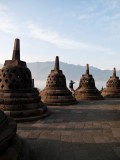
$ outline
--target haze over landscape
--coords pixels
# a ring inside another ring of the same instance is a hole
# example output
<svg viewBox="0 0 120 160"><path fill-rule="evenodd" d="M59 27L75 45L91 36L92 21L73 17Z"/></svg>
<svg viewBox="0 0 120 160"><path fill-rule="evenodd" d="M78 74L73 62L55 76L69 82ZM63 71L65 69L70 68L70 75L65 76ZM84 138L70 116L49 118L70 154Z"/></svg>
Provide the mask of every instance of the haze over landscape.
<svg viewBox="0 0 120 160"><path fill-rule="evenodd" d="M30 70L31 70L32 76L34 78L35 82L35 86L41 90L45 87L48 74L50 74L51 69L55 68L54 67L54 62L34 62L32 63L28 63L27 65ZM63 71L63 74L65 74L67 82L67 86L68 85L71 79L75 82L74 87L76 89L78 87L80 79L83 73L84 74L85 74L86 66L75 65L62 62L60 62L60 69L64 70ZM90 67L90 74L92 74L95 80L96 86L99 89L106 86L106 82L112 74L112 70L102 70L98 68L91 66ZM117 76L120 76L120 70L118 71L117 72ZM0 64L0 68L1 67L4 65Z"/></svg>
<svg viewBox="0 0 120 160"><path fill-rule="evenodd" d="M96 84L99 89L103 86L105 86L105 83L109 77L113 73L109 70L112 70L114 66L118 70L120 70L120 62L119 64L120 56L120 1L118 0L77 0L71 1L73 0L38 0L33 0L35 1L29 0L24 1L22 0L18 2L14 0L0 0L0 63L3 64L6 59L11 59L12 55L13 43L15 38L19 38L21 41L21 59L27 62L31 70L36 83L37 87L43 88L45 84L47 76L50 72L53 67L53 62L56 55L60 57L61 64L61 68L66 76L68 83L71 78L76 82L75 87L78 86L81 75L85 73L85 66L87 62L92 67L90 68L90 72L96 80ZM43 86L40 86L40 81ZM117 72L117 73L119 77L119 72Z"/></svg>

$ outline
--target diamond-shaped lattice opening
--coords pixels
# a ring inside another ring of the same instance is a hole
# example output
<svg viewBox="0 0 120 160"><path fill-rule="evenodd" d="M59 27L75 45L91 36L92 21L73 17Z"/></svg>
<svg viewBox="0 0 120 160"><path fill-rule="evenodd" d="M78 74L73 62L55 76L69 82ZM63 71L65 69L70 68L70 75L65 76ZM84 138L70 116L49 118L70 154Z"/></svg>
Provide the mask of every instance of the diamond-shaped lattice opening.
<svg viewBox="0 0 120 160"><path fill-rule="evenodd" d="M2 84L1 88L4 88L4 85Z"/></svg>
<svg viewBox="0 0 120 160"><path fill-rule="evenodd" d="M4 73L3 76L4 77L7 75Z"/></svg>
<svg viewBox="0 0 120 160"><path fill-rule="evenodd" d="M5 79L6 84L8 81L8 79Z"/></svg>
<svg viewBox="0 0 120 160"><path fill-rule="evenodd" d="M8 72L9 72L9 69L5 70Z"/></svg>

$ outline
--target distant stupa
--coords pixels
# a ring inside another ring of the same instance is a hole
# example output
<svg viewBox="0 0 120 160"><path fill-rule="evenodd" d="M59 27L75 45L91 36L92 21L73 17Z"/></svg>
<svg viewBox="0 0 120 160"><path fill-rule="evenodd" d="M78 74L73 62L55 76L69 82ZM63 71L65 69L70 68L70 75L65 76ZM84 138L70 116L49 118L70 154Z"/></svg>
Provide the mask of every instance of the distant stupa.
<svg viewBox="0 0 120 160"><path fill-rule="evenodd" d="M14 47L13 52L12 60L6 60L3 68L1 69L0 70L0 109L4 111L8 116L12 117L17 121L26 121L38 119L47 115L48 115L48 111L46 106L42 103L38 93L34 87L34 86L30 70L27 68L26 63L26 62L20 60L20 41L19 39L15 39Z"/></svg>
<svg viewBox="0 0 120 160"><path fill-rule="evenodd" d="M45 89L40 93L42 100L45 104L52 105L68 105L75 104L77 103L76 99L72 96L72 94L68 88L67 88L66 84L66 80L65 75L61 72L63 71L59 69L59 58L60 57L56 56L54 69L52 70L47 79L47 81Z"/></svg>
<svg viewBox="0 0 120 160"><path fill-rule="evenodd" d="M102 91L102 95L105 97L110 98L120 98L120 82L119 77L116 76L116 70L117 69L113 68L113 75L111 76L110 77L106 84L106 89L105 87Z"/></svg>
<svg viewBox="0 0 120 160"><path fill-rule="evenodd" d="M103 98L101 95L100 91L96 88L94 79L92 75L90 74L89 73L89 66L87 63L86 68L86 72L83 76L82 74L82 78L80 80L79 86L75 91L75 98L78 100L102 100Z"/></svg>

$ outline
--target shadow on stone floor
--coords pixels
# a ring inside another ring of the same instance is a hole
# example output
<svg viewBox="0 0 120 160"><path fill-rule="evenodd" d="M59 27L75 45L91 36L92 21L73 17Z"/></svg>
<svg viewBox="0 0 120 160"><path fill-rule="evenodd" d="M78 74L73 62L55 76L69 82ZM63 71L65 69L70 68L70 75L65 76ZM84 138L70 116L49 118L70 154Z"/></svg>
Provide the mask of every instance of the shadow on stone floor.
<svg viewBox="0 0 120 160"><path fill-rule="evenodd" d="M97 106L102 105L112 105L110 106L116 105L120 105L120 100L116 99L109 99L111 100L107 99L105 100L98 100L90 101L92 100L84 101L79 101L79 103L77 104L81 105L85 105L89 106L90 105L99 105Z"/></svg>
<svg viewBox="0 0 120 160"><path fill-rule="evenodd" d="M55 108L51 110L52 114L48 117L46 119L42 119L40 122L43 124L60 123L65 123L74 122L72 123L81 122L101 122L106 121L111 122L120 121L120 110L109 110L93 109L84 109L80 110L76 109L58 108ZM33 124L37 122L32 122L28 123L28 122L26 123L18 123L19 129L22 128L24 128L24 126L26 130L30 125L31 128L31 124ZM24 125L22 124L27 124L27 127L26 129L26 125ZM32 127L34 128L33 125Z"/></svg>
<svg viewBox="0 0 120 160"><path fill-rule="evenodd" d="M34 160L120 160L120 143L96 143L98 144L92 143L79 143L65 142L56 140L42 139L28 139L27 141L30 146L32 150L32 153Z"/></svg>
<svg viewBox="0 0 120 160"><path fill-rule="evenodd" d="M93 105L112 105L110 106L116 105L120 105L120 99L116 98L112 99L111 97L111 99L97 100L91 100L81 101L77 101L79 102L78 105L88 105L86 106Z"/></svg>
<svg viewBox="0 0 120 160"><path fill-rule="evenodd" d="M69 122L78 122L95 121L119 121L120 119L120 110L107 110L103 109L105 110L99 109L81 109L83 110L76 108L78 109L73 108L75 109L59 108L53 108L55 109L51 109L52 114L51 115L51 116L46 119L43 120L44 123L51 123L56 122L54 123Z"/></svg>
<svg viewBox="0 0 120 160"><path fill-rule="evenodd" d="M97 105L92 105L93 102L86 105L87 101L82 105L79 104L74 106L51 106L49 107L52 113L51 115L45 119L34 122L18 124L18 134L22 137L26 139L32 149L34 160L120 160L120 135L119 137L120 129L120 111L118 102L114 101L115 106L108 103L104 102L106 105L102 104L103 102L95 102L93 103ZM97 104L101 103L101 105Z"/></svg>

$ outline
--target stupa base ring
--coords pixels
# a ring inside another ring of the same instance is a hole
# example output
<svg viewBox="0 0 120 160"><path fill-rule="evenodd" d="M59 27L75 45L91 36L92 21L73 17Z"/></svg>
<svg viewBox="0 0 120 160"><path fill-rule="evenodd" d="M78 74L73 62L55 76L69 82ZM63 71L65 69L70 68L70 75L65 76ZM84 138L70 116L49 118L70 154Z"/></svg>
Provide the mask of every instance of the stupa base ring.
<svg viewBox="0 0 120 160"><path fill-rule="evenodd" d="M6 107L8 106L2 105L0 105L1 110L5 112L4 113L9 117L12 117L15 121L20 122L25 122L37 120L44 118L50 115L51 112L47 109L47 106L44 106L40 108L40 107L35 108L33 104L33 106L32 109L30 104L30 107L30 108L26 110L20 110L18 106L18 109L16 104L16 109L17 110L12 110L12 107ZM11 108L11 110L8 110L4 108L9 108L9 109ZM26 109L29 105L28 104L25 105L27 105ZM13 107L14 108L15 108L15 106Z"/></svg>

